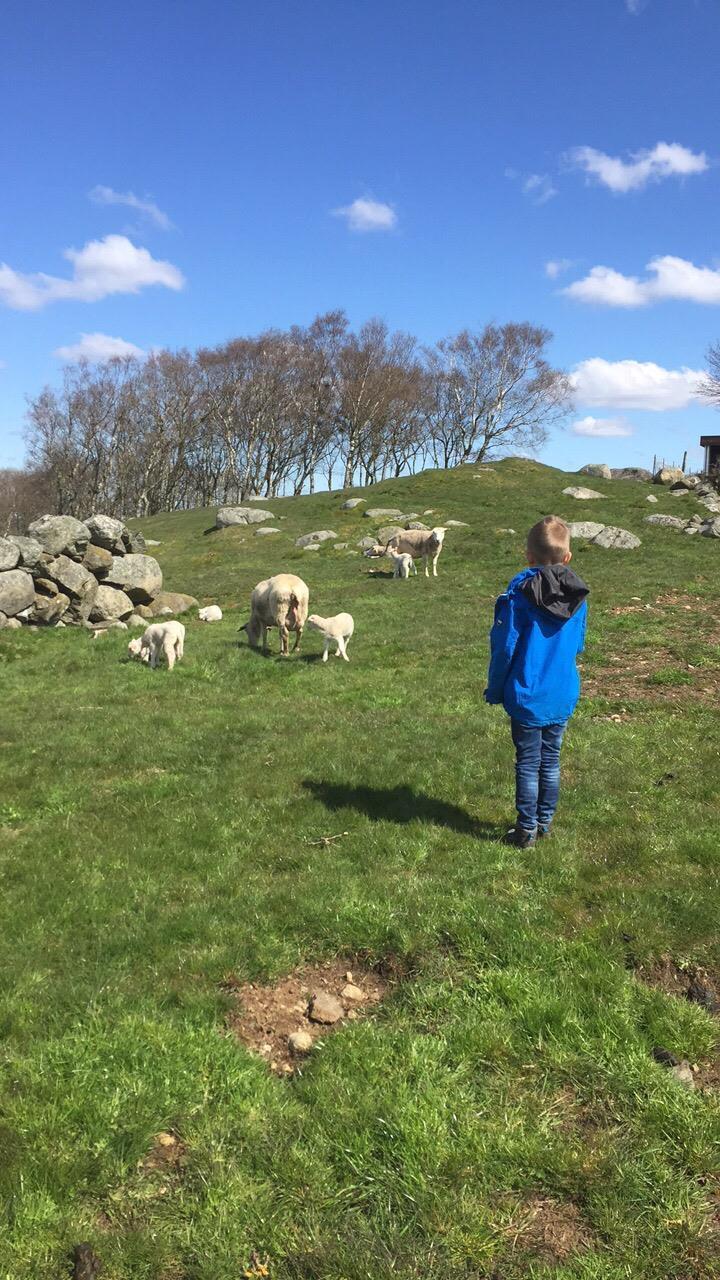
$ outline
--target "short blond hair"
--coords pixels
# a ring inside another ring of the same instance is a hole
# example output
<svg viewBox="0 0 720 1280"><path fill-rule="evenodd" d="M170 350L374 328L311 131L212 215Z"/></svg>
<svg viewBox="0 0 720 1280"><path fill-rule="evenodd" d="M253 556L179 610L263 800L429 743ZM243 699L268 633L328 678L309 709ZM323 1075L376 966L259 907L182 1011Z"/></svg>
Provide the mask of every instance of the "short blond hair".
<svg viewBox="0 0 720 1280"><path fill-rule="evenodd" d="M560 518L554 515L548 515L538 522L530 529L527 539L527 547L529 555L540 565L560 564L570 549L570 531L568 525Z"/></svg>

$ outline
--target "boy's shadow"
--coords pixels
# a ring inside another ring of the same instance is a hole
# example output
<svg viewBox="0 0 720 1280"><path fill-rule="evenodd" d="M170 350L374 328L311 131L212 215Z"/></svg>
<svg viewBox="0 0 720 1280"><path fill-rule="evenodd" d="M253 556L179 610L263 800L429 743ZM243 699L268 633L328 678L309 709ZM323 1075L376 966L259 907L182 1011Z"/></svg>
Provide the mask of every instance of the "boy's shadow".
<svg viewBox="0 0 720 1280"><path fill-rule="evenodd" d="M399 785L391 789L335 783L307 779L301 785L332 811L349 808L365 814L373 821L391 821L402 825L417 820L453 830L461 834L490 839L499 839L498 829L472 818L464 809L420 792L416 792L406 785Z"/></svg>

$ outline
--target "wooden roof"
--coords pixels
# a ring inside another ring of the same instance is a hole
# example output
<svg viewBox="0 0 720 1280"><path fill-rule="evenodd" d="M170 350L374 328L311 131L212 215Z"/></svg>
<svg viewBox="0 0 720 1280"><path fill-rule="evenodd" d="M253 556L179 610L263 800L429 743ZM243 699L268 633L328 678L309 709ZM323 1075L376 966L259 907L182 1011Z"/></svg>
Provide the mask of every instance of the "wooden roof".
<svg viewBox="0 0 720 1280"><path fill-rule="evenodd" d="M720 445L720 435L708 435L700 437L700 445L703 447L716 445Z"/></svg>

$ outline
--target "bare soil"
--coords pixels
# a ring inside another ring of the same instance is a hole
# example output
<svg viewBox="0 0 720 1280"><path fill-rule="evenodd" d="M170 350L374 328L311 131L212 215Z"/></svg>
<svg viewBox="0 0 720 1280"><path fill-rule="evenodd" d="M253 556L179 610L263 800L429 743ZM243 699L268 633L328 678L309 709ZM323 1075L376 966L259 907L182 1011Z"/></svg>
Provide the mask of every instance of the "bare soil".
<svg viewBox="0 0 720 1280"><path fill-rule="evenodd" d="M263 1058L271 1071L282 1076L291 1076L312 1054L294 1055L289 1046L289 1037L295 1032L306 1032L314 1042L362 1016L384 999L389 989L401 977L402 969L392 958L375 967L370 967L355 959L339 957L319 966L302 967L271 985L244 983L230 974L223 982L223 988L232 993L235 1008L228 1015L228 1025L234 1035L249 1049ZM328 1026L311 1020L310 1014L312 998L322 993L334 996L342 1006L342 1018ZM358 987L362 994L362 1000L347 999L342 993L349 985Z"/></svg>
<svg viewBox="0 0 720 1280"><path fill-rule="evenodd" d="M594 1239L593 1233L576 1205L571 1202L564 1202L537 1194L525 1198L518 1207L506 1232L514 1251L527 1252L546 1264L556 1264L561 1263L591 1246Z"/></svg>

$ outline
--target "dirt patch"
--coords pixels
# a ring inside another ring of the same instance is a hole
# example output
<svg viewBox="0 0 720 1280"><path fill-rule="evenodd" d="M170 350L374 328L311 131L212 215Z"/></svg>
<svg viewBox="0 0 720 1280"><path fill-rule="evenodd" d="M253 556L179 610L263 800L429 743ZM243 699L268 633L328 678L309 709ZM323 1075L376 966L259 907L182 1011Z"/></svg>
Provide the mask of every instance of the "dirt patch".
<svg viewBox="0 0 720 1280"><path fill-rule="evenodd" d="M583 671L583 690L586 695L623 703L644 702L650 704L674 704L685 706L690 702L716 707L720 694L720 668L705 666L696 668L667 649L657 649L650 653L627 651L623 658L611 658L609 667Z"/></svg>
<svg viewBox="0 0 720 1280"><path fill-rule="evenodd" d="M650 965L639 965L635 967L635 974L641 981L666 993L683 998L697 1004L713 1015L720 1016L720 973L695 964L678 965L670 955L664 955Z"/></svg>
<svg viewBox="0 0 720 1280"><path fill-rule="evenodd" d="M534 1195L523 1200L516 1210L504 1233L510 1241L513 1251L522 1251L533 1255L537 1260L550 1264L561 1263L593 1245L594 1236L577 1206L571 1202L562 1202L552 1198Z"/></svg>
<svg viewBox="0 0 720 1280"><path fill-rule="evenodd" d="M228 1016L228 1025L232 1032L249 1049L263 1058L274 1073L283 1076L292 1075L311 1054L316 1041L363 1015L382 1001L403 972L401 963L389 958L371 967L357 958L337 958L323 965L300 968L272 985L244 983L231 974L221 984L224 990L231 993L235 1007Z"/></svg>
<svg viewBox="0 0 720 1280"><path fill-rule="evenodd" d="M178 1176L182 1171L186 1157L186 1146L173 1132L161 1132L156 1135L149 1153L140 1161L138 1166L140 1173L147 1175Z"/></svg>

